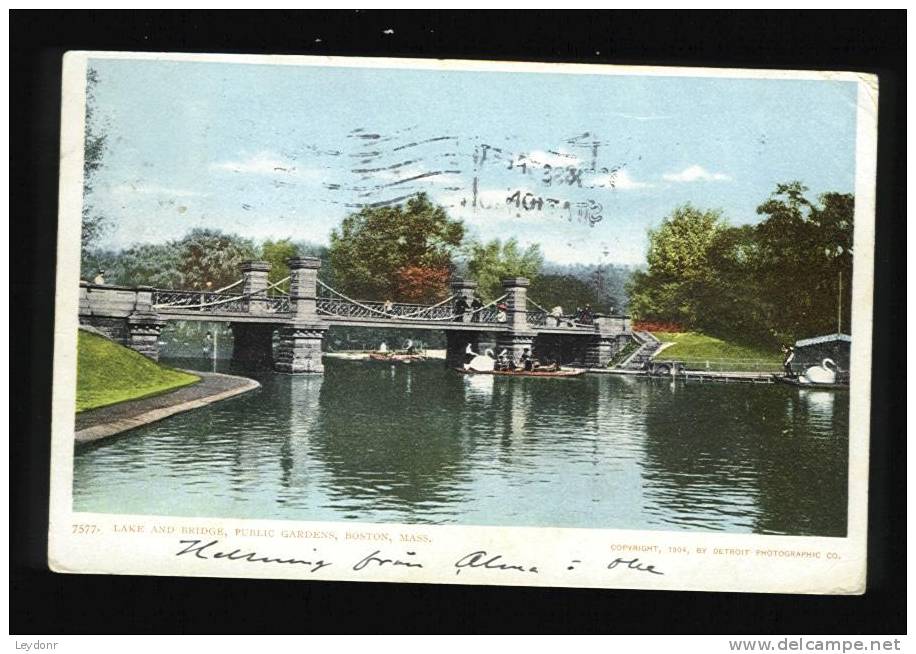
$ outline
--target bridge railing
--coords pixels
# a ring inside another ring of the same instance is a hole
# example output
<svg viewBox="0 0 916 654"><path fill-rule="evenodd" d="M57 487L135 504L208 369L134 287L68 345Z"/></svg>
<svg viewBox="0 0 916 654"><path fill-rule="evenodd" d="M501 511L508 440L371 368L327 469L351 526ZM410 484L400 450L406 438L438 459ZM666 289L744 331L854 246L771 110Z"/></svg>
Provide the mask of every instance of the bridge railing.
<svg viewBox="0 0 916 654"><path fill-rule="evenodd" d="M542 311L528 311L526 315L527 322L529 326L538 327L546 326L547 322L548 314Z"/></svg>
<svg viewBox="0 0 916 654"><path fill-rule="evenodd" d="M152 301L153 307L160 310L165 309L193 310L204 312L247 312L247 302L244 296L221 293L202 291L172 290L165 290L155 289L152 294Z"/></svg>
<svg viewBox="0 0 916 654"><path fill-rule="evenodd" d="M152 303L154 308L158 310L166 310L197 311L207 313L249 313L252 300L258 303L261 311L276 313L287 313L291 311L289 296L282 295L270 296L262 292L249 295L234 295L223 293L203 291L173 290L155 289L152 294Z"/></svg>
<svg viewBox="0 0 916 654"><path fill-rule="evenodd" d="M289 295L271 295L261 301L266 311L276 313L287 313L291 312L291 304Z"/></svg>
<svg viewBox="0 0 916 654"><path fill-rule="evenodd" d="M431 306L407 303L389 303L374 301L361 301L356 302L334 297L319 297L316 302L318 312L322 314L346 318L399 319L436 320L447 320L454 315L450 305Z"/></svg>

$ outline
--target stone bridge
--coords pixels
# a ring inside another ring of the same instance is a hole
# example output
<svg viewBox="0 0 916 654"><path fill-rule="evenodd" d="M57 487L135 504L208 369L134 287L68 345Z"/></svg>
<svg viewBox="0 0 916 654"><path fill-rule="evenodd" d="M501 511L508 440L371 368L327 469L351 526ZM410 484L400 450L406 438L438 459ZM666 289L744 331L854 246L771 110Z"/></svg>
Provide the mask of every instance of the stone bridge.
<svg viewBox="0 0 916 654"><path fill-rule="evenodd" d="M167 321L201 321L230 323L234 337L233 359L272 363L277 371L292 373L321 373L323 369L321 354L324 335L330 326L441 330L447 335L447 366L461 365L468 343L476 352L485 339L495 340L497 352L505 348L515 359L528 347L539 357L570 360L587 367L604 367L632 336L628 316L597 316L586 325L567 317L557 319L527 297L528 280L520 277L502 280L504 295L475 310L459 309L458 298L463 297L469 308L477 285L471 281L455 280L451 283L452 296L435 305L424 305L358 300L347 297L318 280L319 258L303 257L289 259L290 277L273 284L268 283L269 263L252 260L241 265L241 280L218 291L175 290L80 283L79 322L100 329L115 340L151 358L158 359L160 332ZM279 332L279 346L273 348L274 332Z"/></svg>

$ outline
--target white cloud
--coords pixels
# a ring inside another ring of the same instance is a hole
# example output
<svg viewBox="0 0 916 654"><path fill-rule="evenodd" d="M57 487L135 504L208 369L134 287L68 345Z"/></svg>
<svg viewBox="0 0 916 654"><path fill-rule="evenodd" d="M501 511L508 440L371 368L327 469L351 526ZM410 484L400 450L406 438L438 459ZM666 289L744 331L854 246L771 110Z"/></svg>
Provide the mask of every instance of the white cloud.
<svg viewBox="0 0 916 654"><path fill-rule="evenodd" d="M582 180L584 185L619 190L630 190L648 188L655 186L648 182L639 181L633 178L626 169L620 169L610 173L599 175L592 175Z"/></svg>
<svg viewBox="0 0 916 654"><path fill-rule="evenodd" d="M685 183L701 181L728 181L732 179L730 176L722 173L712 173L706 170L701 166L696 164L689 166L680 172L663 174L663 179L667 181Z"/></svg>
<svg viewBox="0 0 916 654"><path fill-rule="evenodd" d="M621 190L626 190L652 187L652 183L638 181L632 178L627 170L623 169L617 172L612 181L614 188Z"/></svg>

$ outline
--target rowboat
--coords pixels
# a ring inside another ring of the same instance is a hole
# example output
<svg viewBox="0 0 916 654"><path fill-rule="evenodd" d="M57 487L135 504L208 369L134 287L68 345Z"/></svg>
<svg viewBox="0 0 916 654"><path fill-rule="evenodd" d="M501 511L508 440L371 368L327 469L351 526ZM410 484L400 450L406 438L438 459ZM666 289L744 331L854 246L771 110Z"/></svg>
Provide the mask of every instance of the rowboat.
<svg viewBox="0 0 916 654"><path fill-rule="evenodd" d="M370 361L389 363L411 363L415 361L421 361L425 359L423 356L414 354L384 353L369 353L368 357Z"/></svg>
<svg viewBox="0 0 916 654"><path fill-rule="evenodd" d="M518 377L536 377L540 378L557 377L575 377L584 374L585 370L533 370L529 371L521 370L510 371L500 370L483 371L460 368L454 369L461 374L474 375L488 375Z"/></svg>

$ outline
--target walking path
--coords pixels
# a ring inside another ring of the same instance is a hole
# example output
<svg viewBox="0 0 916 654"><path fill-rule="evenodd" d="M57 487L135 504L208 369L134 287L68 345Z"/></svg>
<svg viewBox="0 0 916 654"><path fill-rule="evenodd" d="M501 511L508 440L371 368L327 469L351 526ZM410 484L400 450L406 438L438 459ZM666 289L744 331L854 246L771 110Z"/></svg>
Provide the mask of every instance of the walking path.
<svg viewBox="0 0 916 654"><path fill-rule="evenodd" d="M77 413L75 438L76 442L88 442L107 437L166 418L170 416L197 408L259 388L260 384L254 380L237 376L188 370L188 372L201 377L201 382L160 395L130 401Z"/></svg>

